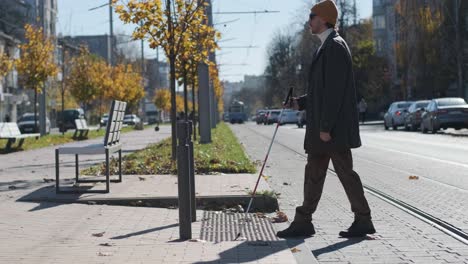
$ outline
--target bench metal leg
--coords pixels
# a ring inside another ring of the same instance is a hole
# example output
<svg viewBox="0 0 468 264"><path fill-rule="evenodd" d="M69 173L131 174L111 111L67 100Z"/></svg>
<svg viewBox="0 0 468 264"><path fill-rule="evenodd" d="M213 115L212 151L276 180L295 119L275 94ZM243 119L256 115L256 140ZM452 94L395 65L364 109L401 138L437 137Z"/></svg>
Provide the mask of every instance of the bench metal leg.
<svg viewBox="0 0 468 264"><path fill-rule="evenodd" d="M105 150L106 162L106 192L108 193L110 190L110 167L109 154L109 150L107 149Z"/></svg>
<svg viewBox="0 0 468 264"><path fill-rule="evenodd" d="M122 150L120 150L118 151L119 159L119 182L122 182Z"/></svg>
<svg viewBox="0 0 468 264"><path fill-rule="evenodd" d="M77 131L76 129L73 135L74 140L76 138L77 138L78 133L78 129Z"/></svg>
<svg viewBox="0 0 468 264"><path fill-rule="evenodd" d="M8 151L10 151L12 146L16 140L14 138L10 138L10 140L9 138L7 142L6 149Z"/></svg>
<svg viewBox="0 0 468 264"><path fill-rule="evenodd" d="M56 183L56 193L60 193L59 174L59 149L56 149L55 152L55 163Z"/></svg>
<svg viewBox="0 0 468 264"><path fill-rule="evenodd" d="M75 156L75 179L78 184L79 181L79 156L77 153Z"/></svg>
<svg viewBox="0 0 468 264"><path fill-rule="evenodd" d="M17 147L20 148L21 148L25 140L23 137L22 139L20 139Z"/></svg>

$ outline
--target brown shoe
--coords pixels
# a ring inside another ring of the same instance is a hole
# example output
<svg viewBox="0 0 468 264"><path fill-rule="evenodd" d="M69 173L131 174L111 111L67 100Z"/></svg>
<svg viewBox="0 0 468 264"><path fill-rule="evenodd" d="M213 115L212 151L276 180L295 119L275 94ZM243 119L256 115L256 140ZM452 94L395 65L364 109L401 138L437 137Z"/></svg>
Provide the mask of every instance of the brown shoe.
<svg viewBox="0 0 468 264"><path fill-rule="evenodd" d="M315 234L315 230L313 224L309 222L292 222L288 228L282 231L277 232L277 236L280 238L305 237L309 237Z"/></svg>
<svg viewBox="0 0 468 264"><path fill-rule="evenodd" d="M356 219L352 224L350 228L349 227L347 231L341 231L338 236L345 238L360 237L364 237L368 234L374 234L376 231L371 220L369 219L364 219L358 220Z"/></svg>

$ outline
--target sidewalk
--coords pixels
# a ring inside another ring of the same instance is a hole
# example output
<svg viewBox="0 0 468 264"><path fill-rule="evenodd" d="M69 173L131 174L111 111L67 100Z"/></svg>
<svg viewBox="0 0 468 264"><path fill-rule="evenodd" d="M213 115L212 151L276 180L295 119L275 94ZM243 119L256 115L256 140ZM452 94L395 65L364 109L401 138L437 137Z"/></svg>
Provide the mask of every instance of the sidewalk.
<svg viewBox="0 0 468 264"><path fill-rule="evenodd" d="M353 219L348 200L340 183L336 176L329 174L326 180L322 197L317 211L314 215L314 223L317 232L314 237L306 239L304 244L314 255L320 263L468 263L468 247L464 244L422 221L387 203L368 193L366 195L372 210L373 220L377 230L376 234L365 239L343 239L338 237L338 232L349 227ZM276 192L282 193L279 199L279 206L290 218L294 217L295 207L302 203L303 195L303 174L306 161L304 157L276 143L272 150L265 174L271 176L268 182L271 188ZM231 126L253 160L263 159L270 139L262 136L245 126Z"/></svg>
<svg viewBox="0 0 468 264"><path fill-rule="evenodd" d="M0 204L2 215L0 221L0 263L135 263L272 263L279 264L296 263L285 241L273 241L255 244L248 241L198 242L178 241L178 211L169 209L114 206L69 204L65 205L50 203L43 204L39 207L32 203L18 203L7 201ZM203 221L198 221L192 224L193 238L199 238ZM198 211L198 219L203 218L203 211Z"/></svg>
<svg viewBox="0 0 468 264"><path fill-rule="evenodd" d="M239 224L245 215L229 211L197 211L197 222L192 224L193 241L179 241L178 210L167 208L154 208L144 203L137 203L132 206L114 206L97 204L92 200L123 200L131 198L138 201L150 198L173 197L177 195L176 177L168 175L140 176L124 176L122 183L111 183L111 194L87 194L79 196L55 196L52 182L46 183L44 179L54 179L53 147L0 156L0 231L0 263L259 263L273 263L278 264L297 263L286 241L278 240L275 236L275 230L269 219L251 214L243 234L248 240L231 241L239 231ZM203 175L196 178L198 196L220 197L225 196L244 196L255 183L256 175ZM132 132L121 136L126 154L169 136L169 128L163 128L159 133L149 130ZM63 178L74 178L73 157L64 157ZM91 156L79 163L84 167L103 160L98 156ZM259 191L270 191L270 187L262 180ZM41 202L19 202L26 197L33 198ZM72 199L64 203L50 202L55 199ZM102 139L79 142L83 145L98 142ZM85 204L69 203L67 202L85 202Z"/></svg>

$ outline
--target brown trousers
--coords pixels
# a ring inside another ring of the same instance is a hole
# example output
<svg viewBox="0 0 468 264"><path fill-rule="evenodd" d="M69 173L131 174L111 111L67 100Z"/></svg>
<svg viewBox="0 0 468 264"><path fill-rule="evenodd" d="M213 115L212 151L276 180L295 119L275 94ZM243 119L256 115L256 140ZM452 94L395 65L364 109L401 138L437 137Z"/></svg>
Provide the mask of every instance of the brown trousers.
<svg viewBox="0 0 468 264"><path fill-rule="evenodd" d="M303 205L296 208L296 215L294 221L301 222L310 222L320 200L330 159L332 160L335 170L351 204L351 209L354 213L356 218L364 218L369 219L371 218L369 205L364 195L363 187L359 175L353 169L353 162L351 150L348 149L343 151L319 154L309 154L307 164L305 168L304 193L304 200Z"/></svg>

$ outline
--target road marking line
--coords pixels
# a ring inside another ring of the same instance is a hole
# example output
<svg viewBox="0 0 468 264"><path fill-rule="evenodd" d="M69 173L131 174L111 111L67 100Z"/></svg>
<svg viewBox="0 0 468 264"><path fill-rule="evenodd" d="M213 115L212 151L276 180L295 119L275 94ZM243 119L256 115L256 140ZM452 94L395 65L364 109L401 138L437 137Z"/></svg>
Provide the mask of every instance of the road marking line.
<svg viewBox="0 0 468 264"><path fill-rule="evenodd" d="M433 157L425 156L418 154L406 152L388 148L388 147L381 147L366 145L363 147L378 149L386 151L391 152L402 154L419 158L426 159L439 162L445 163L449 164L466 168L468 168L468 165L462 163L446 160Z"/></svg>

